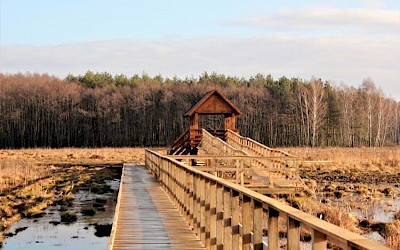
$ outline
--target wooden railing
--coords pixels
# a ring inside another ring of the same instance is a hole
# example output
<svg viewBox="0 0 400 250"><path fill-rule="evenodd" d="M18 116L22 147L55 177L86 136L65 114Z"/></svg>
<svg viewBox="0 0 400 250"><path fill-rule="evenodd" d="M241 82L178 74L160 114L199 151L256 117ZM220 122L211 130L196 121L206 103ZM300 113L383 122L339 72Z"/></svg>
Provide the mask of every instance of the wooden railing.
<svg viewBox="0 0 400 250"><path fill-rule="evenodd" d="M274 178L291 180L298 183L299 188L305 186L298 173L297 163L299 159L282 151L271 149L251 139L247 140L247 138L241 137L236 133L228 130L229 144L219 138L213 136L203 129L203 139L201 143L201 148L209 155L223 156L227 155L232 156L246 156L265 157L262 159L255 158L250 162L245 160L242 164L242 168L248 168L254 170L260 169L269 170L268 179L269 186L273 187L273 180ZM241 174L250 177L249 171L242 171ZM254 148L257 150L248 150L248 148ZM238 179L243 180L243 176ZM250 146L242 146L244 145L252 145ZM265 152L265 156L261 154ZM241 144L237 143L239 140ZM273 151L279 152L277 154ZM242 186L243 182L241 182Z"/></svg>
<svg viewBox="0 0 400 250"><path fill-rule="evenodd" d="M219 138L214 136L206 130L203 129L202 133L203 137L200 145L203 149L207 151L207 154L212 155L223 155L248 156L250 155L242 150L238 149L237 149L231 145L228 144Z"/></svg>
<svg viewBox="0 0 400 250"><path fill-rule="evenodd" d="M251 155L260 156L282 156L295 157L295 156L281 150L270 148L250 138L241 136L238 134L230 130L227 130L225 138L227 143L238 149L240 149L247 152Z"/></svg>
<svg viewBox="0 0 400 250"><path fill-rule="evenodd" d="M288 164L286 158L293 159L298 157L281 150L270 148L250 138L241 136L237 133L227 129L225 139L226 137L226 142L234 147L243 151L250 155L254 156L273 157L277 157L276 159L272 158L270 162L269 161L269 166L273 165L273 167L279 169L279 168L283 170L282 173L284 177L286 170L290 169L293 174L288 178L296 182L301 186L304 186L304 184L300 177L298 173L298 161L292 161L293 164Z"/></svg>
<svg viewBox="0 0 400 250"><path fill-rule="evenodd" d="M202 139L202 130L200 129L192 129L188 130L179 137L172 145L168 151L168 154L171 155L178 154L182 154L180 153L186 154L190 153L191 147L195 147L199 144Z"/></svg>
<svg viewBox="0 0 400 250"><path fill-rule="evenodd" d="M278 177L283 174L286 179L293 179L297 174L297 169L293 168L276 168L272 166L268 168L264 166L269 166L271 161L280 157L260 157L254 156L206 155L170 155L169 157L189 166L193 166L197 169L209 173L213 175L250 188L255 191L265 194L288 194L301 192L304 188L304 186L299 184L298 186L291 185L281 186L273 186ZM264 172L268 171L268 176L253 175L256 173ZM284 160L288 162L288 165L295 165L290 163L292 161L296 161L296 158L286 159Z"/></svg>
<svg viewBox="0 0 400 250"><path fill-rule="evenodd" d="M310 215L276 200L262 195L249 189L188 166L168 157L146 149L145 157L146 165L175 204L182 215L207 248L212 249L268 249L272 250L279 249L279 235L278 222L286 217L287 239L287 249L300 249L300 227L310 231L312 238L311 244L313 249L327 249L327 242L346 250L353 249L390 249L373 241ZM267 242L263 242L264 224L266 224L267 236Z"/></svg>
<svg viewBox="0 0 400 250"><path fill-rule="evenodd" d="M186 132L182 134L179 138L176 139L170 148L168 152L168 154L170 154L171 155L176 153L184 147L185 142L189 142L190 138L190 132L188 129Z"/></svg>

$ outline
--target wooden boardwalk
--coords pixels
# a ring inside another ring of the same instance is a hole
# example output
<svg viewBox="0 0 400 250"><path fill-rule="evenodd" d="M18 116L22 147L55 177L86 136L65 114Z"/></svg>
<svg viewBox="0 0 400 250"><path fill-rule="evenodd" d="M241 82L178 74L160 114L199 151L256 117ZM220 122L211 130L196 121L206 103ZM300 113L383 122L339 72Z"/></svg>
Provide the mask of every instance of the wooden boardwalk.
<svg viewBox="0 0 400 250"><path fill-rule="evenodd" d="M113 223L117 226L113 230L113 234L110 240L109 249L205 249L200 240L185 221L164 191L148 171L146 166L134 165L124 165L124 170L121 187L118 211L118 216Z"/></svg>

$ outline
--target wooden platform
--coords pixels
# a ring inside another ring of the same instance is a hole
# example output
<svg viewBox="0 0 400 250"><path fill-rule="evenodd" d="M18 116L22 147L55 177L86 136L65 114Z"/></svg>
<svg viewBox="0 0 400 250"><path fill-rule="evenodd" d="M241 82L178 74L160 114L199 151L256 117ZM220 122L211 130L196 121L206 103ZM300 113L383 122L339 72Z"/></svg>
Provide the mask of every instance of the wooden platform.
<svg viewBox="0 0 400 250"><path fill-rule="evenodd" d="M149 173L145 166L133 165L124 165L124 174L122 182L122 190L120 200L119 210L113 240L112 249L205 249L200 240L190 228L164 191Z"/></svg>

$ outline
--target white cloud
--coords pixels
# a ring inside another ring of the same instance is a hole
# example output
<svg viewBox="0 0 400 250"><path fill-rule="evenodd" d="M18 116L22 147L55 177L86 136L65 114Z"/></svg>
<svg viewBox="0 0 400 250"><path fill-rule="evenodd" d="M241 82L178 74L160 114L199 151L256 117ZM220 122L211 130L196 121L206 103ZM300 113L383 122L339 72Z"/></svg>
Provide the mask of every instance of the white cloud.
<svg viewBox="0 0 400 250"><path fill-rule="evenodd" d="M313 8L289 9L282 9L268 15L262 16L252 16L228 22L233 25L240 25L276 29L282 32L298 30L307 30L316 31L320 30L326 32L335 32L335 30L339 30L343 32L343 30L352 31L358 33L390 33L400 35L400 13L396 10L391 10L367 8L346 9L336 8Z"/></svg>
<svg viewBox="0 0 400 250"><path fill-rule="evenodd" d="M356 86L360 85L364 78L370 77L375 81L376 85L381 87L386 94L400 100L400 69L399 45L398 40L385 38L377 39L371 39L365 36L337 36L325 37L280 35L246 38L231 36L206 37L194 39L169 41L110 41L37 47L31 46L14 46L2 47L0 51L1 57L0 66L1 72L23 72L27 71L53 74L64 78L68 73L83 74L86 70L105 71L115 74L123 73L130 76L144 71L152 75L160 73L165 76L196 77L205 71L221 73L241 77L248 77L258 73L271 74L275 77L286 76L308 79L312 76L320 77L325 80L331 80L338 83L342 82Z"/></svg>

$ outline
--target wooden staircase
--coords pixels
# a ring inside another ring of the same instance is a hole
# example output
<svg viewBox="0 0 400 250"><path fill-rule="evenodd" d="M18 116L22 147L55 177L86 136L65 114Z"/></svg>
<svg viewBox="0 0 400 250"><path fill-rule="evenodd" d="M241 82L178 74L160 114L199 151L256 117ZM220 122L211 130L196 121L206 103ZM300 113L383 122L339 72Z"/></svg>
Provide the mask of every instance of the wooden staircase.
<svg viewBox="0 0 400 250"><path fill-rule="evenodd" d="M196 155L197 153L197 148L200 143L202 139L202 130L198 130L193 129L189 130L188 130L179 137L172 145L168 151L168 155Z"/></svg>

